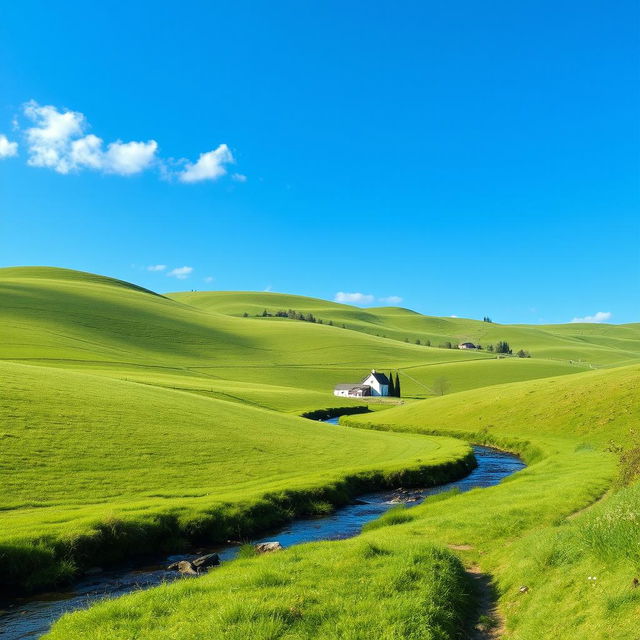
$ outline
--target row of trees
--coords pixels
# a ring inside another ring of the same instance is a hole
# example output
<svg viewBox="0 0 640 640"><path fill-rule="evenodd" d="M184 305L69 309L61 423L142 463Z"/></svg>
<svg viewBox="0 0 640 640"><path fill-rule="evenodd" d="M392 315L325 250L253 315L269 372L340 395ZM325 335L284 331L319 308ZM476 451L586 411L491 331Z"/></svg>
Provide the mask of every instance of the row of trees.
<svg viewBox="0 0 640 640"><path fill-rule="evenodd" d="M401 385L398 372L396 374L394 382L394 378L393 373L389 373L388 380L389 378L389 384L388 395L392 397L396 397L401 398Z"/></svg>
<svg viewBox="0 0 640 640"><path fill-rule="evenodd" d="M279 310L271 314L266 308L261 314L258 314L254 317L277 317L286 318L320 324L324 324L323 320L315 317L312 313L303 313L292 309L286 310ZM333 320L330 320L326 323L330 326L334 326ZM249 313L243 313L243 317L249 317ZM342 328L346 328L343 323Z"/></svg>

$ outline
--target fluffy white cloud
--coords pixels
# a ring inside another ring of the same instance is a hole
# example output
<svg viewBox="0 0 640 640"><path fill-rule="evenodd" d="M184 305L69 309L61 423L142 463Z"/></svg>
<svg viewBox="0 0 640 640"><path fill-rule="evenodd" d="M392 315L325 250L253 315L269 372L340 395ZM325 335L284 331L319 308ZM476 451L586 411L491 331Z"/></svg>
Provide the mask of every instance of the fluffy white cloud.
<svg viewBox="0 0 640 640"><path fill-rule="evenodd" d="M156 264L158 265L150 265L146 267L147 270L153 272L158 272L163 271L166 269L166 265L160 264Z"/></svg>
<svg viewBox="0 0 640 640"><path fill-rule="evenodd" d="M392 305L398 304L402 302L403 298L398 296L389 296L387 297L382 297L378 299L379 302Z"/></svg>
<svg viewBox="0 0 640 640"><path fill-rule="evenodd" d="M17 155L18 143L10 141L5 134L0 134L0 158L11 157Z"/></svg>
<svg viewBox="0 0 640 640"><path fill-rule="evenodd" d="M594 315L582 317L576 317L571 320L571 323L603 323L609 321L612 317L613 314L610 312L604 312L598 311Z"/></svg>
<svg viewBox="0 0 640 640"><path fill-rule="evenodd" d="M138 142L134 141L126 143L119 141L110 143L104 156L104 168L106 172L122 175L131 175L143 171L151 166L154 162L158 145L154 139L146 142Z"/></svg>
<svg viewBox="0 0 640 640"><path fill-rule="evenodd" d="M85 127L85 119L82 113L71 111L62 112L52 106L41 106L33 100L24 106L24 113L35 125L25 131L29 150L28 165L51 168L60 173L66 174L75 167L70 155L71 140L82 135Z"/></svg>
<svg viewBox="0 0 640 640"><path fill-rule="evenodd" d="M357 292L337 292L333 301L348 304L371 304L375 299L374 295L369 294L365 294Z"/></svg>
<svg viewBox="0 0 640 640"><path fill-rule="evenodd" d="M88 124L84 114L50 105L41 105L32 100L24 105L24 116L34 125L24 129L28 154L27 163L32 166L49 168L59 173L64 174L85 169L126 176L140 173L152 167L156 167L164 179L178 178L183 183L193 183L203 181L214 181L227 174L227 166L236 162L227 144L221 144L215 149L201 154L196 162L168 158L161 160L158 156L158 143L154 140L124 142L120 140L108 143L94 134L87 134ZM0 133L0 158L16 155L18 145ZM246 182L247 176L235 172L230 178L237 182Z"/></svg>
<svg viewBox="0 0 640 640"><path fill-rule="evenodd" d="M175 268L168 272L167 275L169 277L174 277L178 279L183 280L187 278L194 271L193 267L187 266L182 266L184 267Z"/></svg>
<svg viewBox="0 0 640 640"><path fill-rule="evenodd" d="M185 168L179 175L179 179L183 182L191 183L208 180L216 180L227 173L227 171L224 165L234 163L233 155L226 144L221 144L217 149L201 154L195 163L187 163Z"/></svg>
<svg viewBox="0 0 640 640"><path fill-rule="evenodd" d="M67 110L62 112L52 105L42 106L32 100L24 106L24 113L36 125L25 130L29 153L28 162L31 166L46 167L63 174L80 169L89 169L121 175L131 175L143 171L151 166L156 160L157 142L153 140L145 142L134 141L125 143L118 141L110 143L104 151L102 139L92 134L84 135L87 125L85 116L81 113Z"/></svg>

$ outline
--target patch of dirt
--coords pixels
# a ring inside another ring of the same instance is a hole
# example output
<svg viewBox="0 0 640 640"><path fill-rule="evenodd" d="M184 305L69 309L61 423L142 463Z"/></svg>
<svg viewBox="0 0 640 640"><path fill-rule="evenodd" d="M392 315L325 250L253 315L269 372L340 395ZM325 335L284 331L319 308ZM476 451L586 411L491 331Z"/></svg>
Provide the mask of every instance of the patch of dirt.
<svg viewBox="0 0 640 640"><path fill-rule="evenodd" d="M503 635L505 631L504 619L497 608L495 589L492 584L491 577L487 574L482 573L478 566L467 569L467 573L470 577L478 598L478 605L477 620L469 635L469 640L499 640Z"/></svg>
<svg viewBox="0 0 640 640"><path fill-rule="evenodd" d="M452 544L448 544L447 546L449 549L463 551L473 550L474 548L473 546L465 544L458 544L460 545Z"/></svg>

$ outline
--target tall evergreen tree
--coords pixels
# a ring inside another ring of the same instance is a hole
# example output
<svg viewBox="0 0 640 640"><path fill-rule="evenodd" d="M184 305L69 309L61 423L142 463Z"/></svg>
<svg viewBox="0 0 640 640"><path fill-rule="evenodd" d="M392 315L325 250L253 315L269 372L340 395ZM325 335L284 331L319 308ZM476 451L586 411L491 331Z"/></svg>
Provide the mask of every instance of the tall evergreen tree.
<svg viewBox="0 0 640 640"><path fill-rule="evenodd" d="M390 371L389 378L388 395L392 397L396 396L395 395L395 387L393 379L393 375Z"/></svg>
<svg viewBox="0 0 640 640"><path fill-rule="evenodd" d="M401 386L399 377L399 373L396 373L395 390L395 397L401 398Z"/></svg>

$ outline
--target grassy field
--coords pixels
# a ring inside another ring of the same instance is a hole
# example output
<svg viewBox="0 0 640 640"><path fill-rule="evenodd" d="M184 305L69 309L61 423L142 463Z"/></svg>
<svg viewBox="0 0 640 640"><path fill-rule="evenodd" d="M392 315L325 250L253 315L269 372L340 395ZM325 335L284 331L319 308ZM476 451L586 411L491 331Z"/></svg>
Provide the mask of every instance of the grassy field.
<svg viewBox="0 0 640 640"><path fill-rule="evenodd" d="M28 587L55 581L84 566L106 562L156 547L158 534L172 534L163 546L176 545L179 540L222 540L247 536L254 530L278 524L297 512L325 508L328 502L344 502L357 486L386 486L411 479L402 470L413 470L420 481L440 480L463 473L466 467L455 464L470 454L467 445L457 440L326 428L308 420L185 392L32 365L5 363L0 366L0 383L5 393L0 409L2 450L0 512L0 545L1 583ZM35 549L39 555L28 560L38 570L24 572L24 559ZM231 514L229 505L236 505L238 516Z"/></svg>
<svg viewBox="0 0 640 640"><path fill-rule="evenodd" d="M373 628L380 638L455 638L467 628L476 602L465 569L475 565L494 578L508 638L610 638L611 623L625 635L633 632L639 592L629 586L640 569L637 532L638 486L618 487L618 453L637 446L639 369L640 355L640 325L509 326L454 318L433 318L398 308L361 309L303 297L267 293L195 292L163 296L118 280L66 270L34 267L0 270L1 319L5 338L0 344L0 485L0 582L30 588L68 578L80 568L117 561L126 555L157 549L175 549L186 541L234 540L299 514L322 512L367 488L441 480L463 472L469 450L464 440L489 443L523 453L530 467L497 487L429 502L400 517L393 514L355 540L302 546L275 556L241 560L201 578L130 596L63 618L51 633L51 638L369 638ZM357 381L372 368L401 372L404 404L344 420L350 427L331 429L296 416L310 410L363 403L332 396L335 383ZM494 354L423 346L425 341L505 341L533 352L533 358L496 358ZM312 312L323 324L259 316L264 309Z"/></svg>
<svg viewBox="0 0 640 640"><path fill-rule="evenodd" d="M608 491L618 475L616 457L605 449L610 438L626 446L634 441L628 425L638 419L637 387L640 382L640 366L475 390L343 420L351 425L408 431L449 432L522 450L530 466L500 485L459 495L445 494L405 513L390 512L358 538L345 542L304 545L276 556L240 561L197 581L176 584L125 597L61 619L48 638L76 640L93 631L95 638L228 638L453 638L463 631L473 607L471 587L449 547L455 547L462 563L493 575L506 621L505 637L521 639L586 637L602 639L634 637L640 592L631 585L640 563L640 531L637 525L639 492L636 484L593 504Z"/></svg>
<svg viewBox="0 0 640 640"><path fill-rule="evenodd" d="M435 347L448 341L456 345L460 342L469 341L486 346L504 340L509 341L514 353L523 348L538 358L566 361L580 361L598 366L629 364L640 360L640 324L616 325L573 324L559 325L504 325L463 318L448 318L425 316L408 309L393 307L362 309L342 304L310 298L276 293L240 292L181 292L167 295L171 298L208 311L238 317L246 313L250 316L290 309L311 314L325 322L332 321L335 325L376 336L385 336L399 341L420 342L424 345L428 341ZM263 318L267 323L271 318Z"/></svg>

